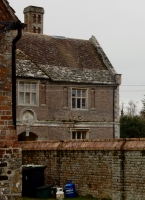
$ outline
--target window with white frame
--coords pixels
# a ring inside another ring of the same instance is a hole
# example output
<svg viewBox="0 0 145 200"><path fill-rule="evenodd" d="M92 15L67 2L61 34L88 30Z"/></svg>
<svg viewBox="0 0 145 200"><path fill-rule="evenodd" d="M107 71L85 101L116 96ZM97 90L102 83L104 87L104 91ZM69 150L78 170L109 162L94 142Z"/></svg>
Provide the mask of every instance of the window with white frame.
<svg viewBox="0 0 145 200"><path fill-rule="evenodd" d="M87 89L78 89L72 88L72 109L87 109Z"/></svg>
<svg viewBox="0 0 145 200"><path fill-rule="evenodd" d="M19 81L18 84L19 82L18 87L18 104L21 105L37 105L38 103L38 83L36 82L31 82Z"/></svg>
<svg viewBox="0 0 145 200"><path fill-rule="evenodd" d="M72 139L88 139L89 135L88 137L88 130L73 130L72 133Z"/></svg>

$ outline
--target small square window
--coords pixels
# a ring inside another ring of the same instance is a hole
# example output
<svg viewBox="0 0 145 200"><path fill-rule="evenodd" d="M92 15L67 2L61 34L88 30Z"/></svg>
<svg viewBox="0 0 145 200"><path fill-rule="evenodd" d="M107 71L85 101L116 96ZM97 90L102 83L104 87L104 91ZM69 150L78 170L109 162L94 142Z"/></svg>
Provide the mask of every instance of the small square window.
<svg viewBox="0 0 145 200"><path fill-rule="evenodd" d="M72 109L87 109L87 90L85 89L74 89L73 87L72 92Z"/></svg>

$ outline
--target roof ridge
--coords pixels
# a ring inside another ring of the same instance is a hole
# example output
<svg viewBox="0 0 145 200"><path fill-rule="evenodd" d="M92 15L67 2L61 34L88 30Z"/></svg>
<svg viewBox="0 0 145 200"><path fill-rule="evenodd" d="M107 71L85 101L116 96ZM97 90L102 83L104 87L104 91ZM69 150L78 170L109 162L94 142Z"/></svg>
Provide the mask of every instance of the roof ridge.
<svg viewBox="0 0 145 200"><path fill-rule="evenodd" d="M24 34L28 35L26 34L30 35L28 34L33 35L42 36L46 37L44 36L53 38L55 39L60 39L59 38L60 37L62 37L61 40L76 40L90 42L88 39L75 38L71 38L70 36L70 38L65 36L52 35L42 34L35 33L23 31L23 35ZM59 37L57 38L57 36Z"/></svg>

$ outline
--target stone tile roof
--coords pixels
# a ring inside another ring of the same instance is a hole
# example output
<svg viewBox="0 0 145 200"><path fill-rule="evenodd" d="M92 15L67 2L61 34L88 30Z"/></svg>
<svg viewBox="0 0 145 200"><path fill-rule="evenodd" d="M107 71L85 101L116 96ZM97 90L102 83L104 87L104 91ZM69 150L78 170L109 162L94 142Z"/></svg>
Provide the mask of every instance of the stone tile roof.
<svg viewBox="0 0 145 200"><path fill-rule="evenodd" d="M28 56L27 56L21 51L17 49L17 53L16 66L16 73L17 77L24 77L39 78L37 79L42 78L49 79L49 78L41 68L36 63L31 61Z"/></svg>
<svg viewBox="0 0 145 200"><path fill-rule="evenodd" d="M49 79L53 81L62 81L82 83L103 84L120 84L119 82L117 83L116 75L117 75L113 67L99 44L93 35L90 40L84 40L67 38L63 37L61 38L33 33L24 32L22 38L18 41L17 46L17 69L16 73L17 77L44 78Z"/></svg>
<svg viewBox="0 0 145 200"><path fill-rule="evenodd" d="M43 65L58 66L68 67L75 68L82 68L93 69L104 70L106 69L105 65L100 58L100 56L97 51L93 44L90 41L86 40L72 39L68 38L68 39L63 38L61 39L46 35L29 33L23 33L23 37L19 40L17 44L17 48L21 50L27 55L31 56L32 60L38 63Z"/></svg>
<svg viewBox="0 0 145 200"><path fill-rule="evenodd" d="M54 67L46 65L41 65L41 69L54 81L59 81L76 82L91 83L98 84L96 83L110 84L115 83L114 79L109 72L110 71L105 70L101 70L82 68L73 68L56 66Z"/></svg>
<svg viewBox="0 0 145 200"><path fill-rule="evenodd" d="M74 140L60 141L35 141L19 142L19 147L23 149L21 150L145 150L145 138L132 138L130 139L124 138L120 139L106 139L88 140L82 140L78 141Z"/></svg>
<svg viewBox="0 0 145 200"><path fill-rule="evenodd" d="M49 78L54 81L80 82L84 83L103 84L112 84L116 83L115 77L116 73L113 67L104 53L94 36L89 40L85 40L66 38L65 37L61 38L46 35L31 33L24 32L22 38L18 41L17 46L17 77L24 77L45 78Z"/></svg>
<svg viewBox="0 0 145 200"><path fill-rule="evenodd" d="M43 65L38 65L30 60L17 59L17 65L16 63L17 68L16 69L16 73L17 77L21 77L38 78L50 79L54 81L59 81L76 82L81 83L79 82L86 83L91 83L98 84L96 83L110 84L115 83L114 79L111 75L107 70L101 70L89 69L81 68L83 69L73 68L63 67Z"/></svg>

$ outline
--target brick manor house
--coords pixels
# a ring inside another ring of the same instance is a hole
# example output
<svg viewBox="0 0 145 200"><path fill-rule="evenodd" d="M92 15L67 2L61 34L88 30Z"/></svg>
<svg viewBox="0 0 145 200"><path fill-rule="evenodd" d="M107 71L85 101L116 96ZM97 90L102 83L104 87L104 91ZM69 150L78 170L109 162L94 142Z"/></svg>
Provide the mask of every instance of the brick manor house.
<svg viewBox="0 0 145 200"><path fill-rule="evenodd" d="M17 132L19 141L26 140L59 140L82 139L111 138L119 138L119 86L121 83L121 75L116 73L114 69L98 42L93 35L89 40L75 39L65 37L44 35L43 32L43 19L44 9L40 7L29 6L24 9L24 22L27 26L23 33L22 37L17 44L16 70L17 84Z"/></svg>

